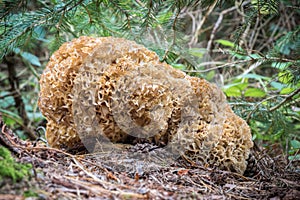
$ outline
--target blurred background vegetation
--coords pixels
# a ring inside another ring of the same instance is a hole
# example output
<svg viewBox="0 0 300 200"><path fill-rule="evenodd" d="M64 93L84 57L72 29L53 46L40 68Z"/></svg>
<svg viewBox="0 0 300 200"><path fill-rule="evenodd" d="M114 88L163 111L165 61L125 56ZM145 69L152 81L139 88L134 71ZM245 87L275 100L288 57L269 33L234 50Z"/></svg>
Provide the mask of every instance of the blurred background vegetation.
<svg viewBox="0 0 300 200"><path fill-rule="evenodd" d="M222 0L121 0L0 0L0 111L5 119L5 123L10 127L22 138L36 139L39 135L38 127L45 127L45 120L39 111L37 105L39 89L39 77L45 67L50 56L64 42L83 35L124 37L135 41L158 53L161 60L192 75L204 78L217 84L225 93L234 111L248 122L251 127L254 139L259 146L270 150L275 155L284 154L288 162L292 162L300 160L300 42L300 5L298 0L242 0L238 1Z"/></svg>

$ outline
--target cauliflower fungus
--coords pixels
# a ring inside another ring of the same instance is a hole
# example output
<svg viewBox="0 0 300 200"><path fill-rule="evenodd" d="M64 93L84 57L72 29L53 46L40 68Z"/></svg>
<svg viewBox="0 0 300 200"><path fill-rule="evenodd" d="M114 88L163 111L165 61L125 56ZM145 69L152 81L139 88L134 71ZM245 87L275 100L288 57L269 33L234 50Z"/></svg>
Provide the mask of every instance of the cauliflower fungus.
<svg viewBox="0 0 300 200"><path fill-rule="evenodd" d="M183 151L183 156L197 164L201 164L241 173L245 171L250 149L253 145L250 130L246 122L233 113L226 101L225 96L219 88L203 79L189 76L165 63L161 63L155 53L134 42L119 38L110 37L94 38L84 36L65 43L52 55L48 64L40 79L40 90L39 108L47 120L46 138L50 146L58 148L71 148L82 143L92 152L95 138L101 138L105 141L110 141L116 143L131 143L140 139L162 146L169 144L180 145Z"/></svg>

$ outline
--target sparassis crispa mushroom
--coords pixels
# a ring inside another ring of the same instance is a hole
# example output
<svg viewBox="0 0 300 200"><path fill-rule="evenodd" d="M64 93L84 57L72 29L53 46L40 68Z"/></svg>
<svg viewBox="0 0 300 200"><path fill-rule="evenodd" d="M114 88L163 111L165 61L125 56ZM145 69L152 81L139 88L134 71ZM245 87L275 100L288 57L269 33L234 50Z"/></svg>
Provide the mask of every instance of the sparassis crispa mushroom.
<svg viewBox="0 0 300 200"><path fill-rule="evenodd" d="M81 143L84 139L79 135L94 136L100 134L112 142L117 143L130 143L137 138L142 138L157 145L163 146L169 144L180 144L183 148L184 156L194 162L226 170L234 171L242 174L245 171L250 150L253 144L249 127L245 121L233 113L222 91L215 85L197 77L191 77L165 63L160 62L158 57L155 53L136 43L122 38L106 37L96 38L83 36L63 44L52 56L40 79L40 87L39 108L47 120L46 138L50 146L57 148L71 148Z"/></svg>

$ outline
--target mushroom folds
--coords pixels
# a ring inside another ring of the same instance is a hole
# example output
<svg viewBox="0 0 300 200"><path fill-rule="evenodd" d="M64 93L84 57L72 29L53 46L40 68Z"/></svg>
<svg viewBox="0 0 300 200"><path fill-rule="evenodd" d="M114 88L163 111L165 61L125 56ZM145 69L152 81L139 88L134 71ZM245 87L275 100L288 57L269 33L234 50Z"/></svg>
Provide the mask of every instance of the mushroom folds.
<svg viewBox="0 0 300 200"><path fill-rule="evenodd" d="M47 126L46 137L50 146L58 148L71 148L83 143L95 143L95 141L88 141L88 138L101 137L105 140L117 143L139 141L147 141L162 146L170 144L177 144L183 147L183 156L193 162L236 172L241 173L245 171L250 149L253 145L249 127L244 120L235 115L227 103L225 96L219 88L203 79L189 76L165 63L160 62L158 57L155 53L136 43L122 38L107 37L95 38L84 36L63 44L51 57L49 62L40 79L40 89L39 108L48 121Z"/></svg>

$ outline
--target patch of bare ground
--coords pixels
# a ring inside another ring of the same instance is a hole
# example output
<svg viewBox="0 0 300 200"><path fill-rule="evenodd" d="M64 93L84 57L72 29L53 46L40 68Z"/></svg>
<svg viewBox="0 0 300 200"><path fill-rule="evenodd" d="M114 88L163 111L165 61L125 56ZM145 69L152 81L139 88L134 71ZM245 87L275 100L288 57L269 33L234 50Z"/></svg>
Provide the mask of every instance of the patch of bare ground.
<svg viewBox="0 0 300 200"><path fill-rule="evenodd" d="M156 159L155 155L160 153L160 149L150 144L140 144L133 146L123 146L121 151L107 153L85 154L77 150L71 154L64 151L48 147L42 142L21 141L1 120L0 125L0 144L11 150L18 161L33 164L32 176L28 179L15 183L5 180L0 184L0 199L24 199L24 191L33 191L38 196L27 199L270 199L274 200L281 199L287 200L300 198L300 182L299 163L286 163L281 156L271 157L257 147L253 149L246 174L242 175L231 172L208 168L204 166L192 166L187 160L181 159L174 160ZM132 156L136 153L144 154L149 156Z"/></svg>

